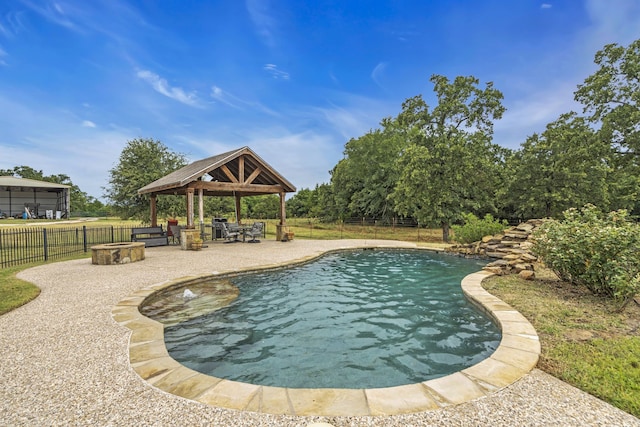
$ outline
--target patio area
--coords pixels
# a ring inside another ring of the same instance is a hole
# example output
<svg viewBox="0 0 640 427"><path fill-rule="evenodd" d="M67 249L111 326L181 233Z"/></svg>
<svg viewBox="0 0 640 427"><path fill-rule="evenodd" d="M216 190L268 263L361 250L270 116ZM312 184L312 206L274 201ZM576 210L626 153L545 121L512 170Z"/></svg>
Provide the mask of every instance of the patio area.
<svg viewBox="0 0 640 427"><path fill-rule="evenodd" d="M130 329L119 324L112 316L113 308L124 299L146 287L163 283L182 277L219 273L254 267L275 265L314 256L332 249L367 246L416 247L412 243L384 241L346 240L330 241L296 240L284 243L264 239L261 244L225 244L221 242L207 242L208 247L198 251L185 251L176 246L147 248L144 261L117 265L92 265L91 258L39 266L20 273L19 278L35 283L42 289L41 295L30 303L0 317L0 375L3 385L0 389L0 419L7 425L139 425L304 426L317 422L328 422L335 426L393 426L424 425L469 426L476 425L558 425L573 426L596 425L640 426L640 420L535 369L513 384L486 396L460 404L417 413L388 416L311 416L277 415L220 408L164 392L143 380L129 363Z"/></svg>

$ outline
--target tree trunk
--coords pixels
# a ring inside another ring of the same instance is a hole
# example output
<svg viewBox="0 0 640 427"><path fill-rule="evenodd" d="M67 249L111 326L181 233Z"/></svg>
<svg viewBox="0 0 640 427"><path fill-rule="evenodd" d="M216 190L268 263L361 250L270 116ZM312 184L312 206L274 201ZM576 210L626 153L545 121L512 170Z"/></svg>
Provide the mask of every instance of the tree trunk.
<svg viewBox="0 0 640 427"><path fill-rule="evenodd" d="M448 222L443 222L441 223L442 227L442 234L443 242L448 243L449 241L449 226Z"/></svg>

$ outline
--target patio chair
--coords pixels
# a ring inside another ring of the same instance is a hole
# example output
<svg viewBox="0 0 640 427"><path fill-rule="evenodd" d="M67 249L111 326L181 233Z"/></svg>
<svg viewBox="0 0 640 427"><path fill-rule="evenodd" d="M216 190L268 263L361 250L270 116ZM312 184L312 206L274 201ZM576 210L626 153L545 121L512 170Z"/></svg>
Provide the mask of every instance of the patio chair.
<svg viewBox="0 0 640 427"><path fill-rule="evenodd" d="M178 225L170 225L169 228L171 230L172 238L172 243L176 244L176 239L178 245L181 244L181 231L180 231L182 227Z"/></svg>
<svg viewBox="0 0 640 427"><path fill-rule="evenodd" d="M221 223L222 225L222 237L227 241L224 243L238 242L239 231L231 231L227 223Z"/></svg>
<svg viewBox="0 0 640 427"><path fill-rule="evenodd" d="M249 236L252 238L247 242L250 243L258 243L261 241L255 238L258 237L262 236L263 232L263 223L261 222L254 222L252 228L249 230L245 231L245 236Z"/></svg>

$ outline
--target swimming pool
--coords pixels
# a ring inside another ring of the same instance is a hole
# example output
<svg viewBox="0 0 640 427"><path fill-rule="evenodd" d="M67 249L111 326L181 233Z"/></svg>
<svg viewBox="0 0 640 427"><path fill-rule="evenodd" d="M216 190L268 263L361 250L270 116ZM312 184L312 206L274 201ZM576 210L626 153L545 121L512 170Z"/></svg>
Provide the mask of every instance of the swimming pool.
<svg viewBox="0 0 640 427"><path fill-rule="evenodd" d="M366 388L387 387L414 383L444 376L473 365L488 357L498 346L501 334L493 322L467 301L461 291L460 282L464 276L479 269L482 264L476 261L432 252L404 250L360 250L328 254L310 263L285 269L210 281L190 290L197 295L187 303L202 306L202 311L192 310L178 323L174 320L165 328L164 339L170 355L185 366L215 377L261 385L296 388ZM173 289L173 298L184 304L183 289ZM163 320L149 310L142 309L143 314ZM211 305L216 298L225 300L225 304ZM197 303L199 298L210 301Z"/></svg>

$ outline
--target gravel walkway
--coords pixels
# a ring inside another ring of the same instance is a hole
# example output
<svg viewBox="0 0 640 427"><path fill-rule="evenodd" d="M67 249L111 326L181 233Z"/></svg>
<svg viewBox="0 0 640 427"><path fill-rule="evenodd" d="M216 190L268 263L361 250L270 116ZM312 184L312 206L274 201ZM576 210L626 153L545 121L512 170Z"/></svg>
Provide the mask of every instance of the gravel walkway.
<svg viewBox="0 0 640 427"><path fill-rule="evenodd" d="M42 290L41 295L30 303L0 317L0 426L55 426L60 425L139 426L306 426L315 422L328 422L335 426L516 426L640 426L640 420L537 370L510 386L487 397L459 405L421 413L386 417L302 417L269 415L215 408L168 394L148 385L129 367L128 348L129 330L113 321L111 310L122 299L141 287L183 276L230 271L236 268L274 264L313 255L329 249L370 245L414 246L399 242L353 240L327 241L297 240L287 243L264 241L260 244L232 244L212 243L200 252L182 251L177 247L149 248L144 261L125 265L95 266L87 259L38 266L20 273L20 278L37 284Z"/></svg>

